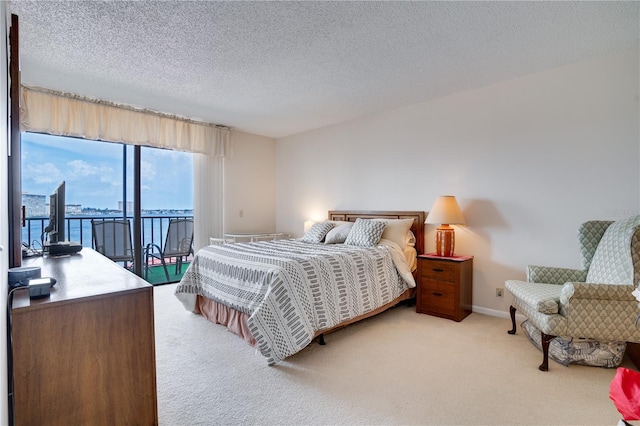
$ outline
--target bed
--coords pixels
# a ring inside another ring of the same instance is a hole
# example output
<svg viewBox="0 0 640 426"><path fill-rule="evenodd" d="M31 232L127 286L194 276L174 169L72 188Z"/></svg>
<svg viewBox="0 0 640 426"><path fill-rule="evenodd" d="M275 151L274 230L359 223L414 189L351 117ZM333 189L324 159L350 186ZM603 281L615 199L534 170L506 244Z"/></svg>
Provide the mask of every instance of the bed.
<svg viewBox="0 0 640 426"><path fill-rule="evenodd" d="M213 245L199 250L176 288L175 294L187 310L203 315L212 322L225 325L261 352L270 366L300 351L316 338L324 345L324 335L347 325L379 313L415 296L415 256L424 251L424 229L425 213L418 211L337 211L329 211L328 220L316 226L330 228L334 231L324 233L320 242L313 234L313 228L300 239L281 240ZM354 244L354 238L369 234L369 229L384 229L379 242L370 246ZM350 234L343 243L329 244L340 232Z"/></svg>

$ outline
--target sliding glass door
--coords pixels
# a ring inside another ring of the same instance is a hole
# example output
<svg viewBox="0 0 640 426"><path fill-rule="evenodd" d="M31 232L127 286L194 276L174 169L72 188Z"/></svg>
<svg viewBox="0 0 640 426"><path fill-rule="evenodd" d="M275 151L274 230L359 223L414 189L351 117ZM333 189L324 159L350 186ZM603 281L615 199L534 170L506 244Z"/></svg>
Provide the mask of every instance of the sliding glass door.
<svg viewBox="0 0 640 426"><path fill-rule="evenodd" d="M134 146L33 133L22 133L22 204L25 208L26 218L25 225L22 229L22 240L28 255L37 255L42 248L47 238L45 230L49 223L49 195L65 180L65 192L66 240L80 242L84 247L97 248L92 231L92 222L125 220L135 238L133 219L135 214L134 191L136 183L134 171ZM178 281L190 260L190 256L147 256L147 251L154 250L164 254L170 223L178 219L193 221L193 165L192 154L174 151L143 147L140 151L140 178L138 184L141 190L140 216L141 220L142 275L154 284ZM118 261L124 266L131 267L130 261Z"/></svg>
<svg viewBox="0 0 640 426"><path fill-rule="evenodd" d="M154 284L179 281L192 258L193 234L193 154L189 153L148 147L141 147L141 168L140 173L142 216L142 235L144 254L143 264L146 278L149 282Z"/></svg>

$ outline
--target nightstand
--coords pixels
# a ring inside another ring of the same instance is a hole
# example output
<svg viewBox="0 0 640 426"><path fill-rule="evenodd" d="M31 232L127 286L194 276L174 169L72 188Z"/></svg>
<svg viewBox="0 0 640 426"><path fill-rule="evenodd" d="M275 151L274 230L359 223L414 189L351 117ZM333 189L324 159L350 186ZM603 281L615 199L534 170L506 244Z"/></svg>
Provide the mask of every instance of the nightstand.
<svg viewBox="0 0 640 426"><path fill-rule="evenodd" d="M460 321L470 314L472 309L472 284L473 256L442 257L428 254L418 256L418 275L416 305L417 312L436 316L453 320Z"/></svg>

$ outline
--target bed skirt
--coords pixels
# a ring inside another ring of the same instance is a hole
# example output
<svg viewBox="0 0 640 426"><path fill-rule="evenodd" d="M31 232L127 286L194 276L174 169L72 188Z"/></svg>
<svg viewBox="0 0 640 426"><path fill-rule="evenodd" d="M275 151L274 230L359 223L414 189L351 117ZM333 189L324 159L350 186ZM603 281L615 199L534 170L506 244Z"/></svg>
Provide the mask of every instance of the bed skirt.
<svg viewBox="0 0 640 426"><path fill-rule="evenodd" d="M215 301L199 295L197 295L195 312L202 315L210 321L217 324L225 325L229 330L243 339L251 346L255 347L257 342L251 333L247 323L248 315ZM415 297L416 288L409 288L397 298L390 302L374 310L336 325L337 326L315 332L314 339L320 335L325 335L351 324L378 314L383 312L403 301L408 300Z"/></svg>
<svg viewBox="0 0 640 426"><path fill-rule="evenodd" d="M246 313L241 312L215 301L199 295L197 295L195 312L201 314L210 321L219 324L225 325L230 331L239 336L249 344L255 347L257 342L251 333L247 323L249 317Z"/></svg>

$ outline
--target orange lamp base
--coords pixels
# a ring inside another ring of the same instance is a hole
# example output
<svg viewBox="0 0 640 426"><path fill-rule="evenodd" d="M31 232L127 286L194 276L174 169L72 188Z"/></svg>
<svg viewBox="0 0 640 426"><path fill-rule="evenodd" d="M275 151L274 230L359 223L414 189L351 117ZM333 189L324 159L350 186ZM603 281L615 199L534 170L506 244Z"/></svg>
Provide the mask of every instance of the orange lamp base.
<svg viewBox="0 0 640 426"><path fill-rule="evenodd" d="M436 235L436 252L438 256L448 257L452 257L454 255L455 239L455 234L454 229L447 224L442 224L442 226L437 228Z"/></svg>

